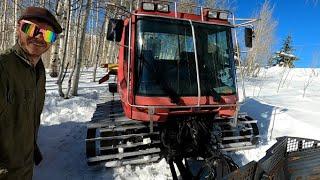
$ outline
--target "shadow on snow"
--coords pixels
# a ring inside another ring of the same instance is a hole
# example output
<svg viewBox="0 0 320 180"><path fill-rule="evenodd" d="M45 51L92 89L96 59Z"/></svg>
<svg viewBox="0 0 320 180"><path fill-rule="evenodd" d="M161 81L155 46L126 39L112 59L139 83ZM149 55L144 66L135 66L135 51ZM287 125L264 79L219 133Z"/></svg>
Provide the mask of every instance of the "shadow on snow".
<svg viewBox="0 0 320 180"><path fill-rule="evenodd" d="M86 123L74 122L66 122L58 125L44 126L42 125L39 130L38 143L43 156L43 160L40 165L35 167L33 179L38 180L42 180L44 179L49 180L53 179L70 180L103 179L113 179L113 175L114 173L112 169L106 169L103 165L91 167L87 165L86 160L85 143L86 129Z"/></svg>

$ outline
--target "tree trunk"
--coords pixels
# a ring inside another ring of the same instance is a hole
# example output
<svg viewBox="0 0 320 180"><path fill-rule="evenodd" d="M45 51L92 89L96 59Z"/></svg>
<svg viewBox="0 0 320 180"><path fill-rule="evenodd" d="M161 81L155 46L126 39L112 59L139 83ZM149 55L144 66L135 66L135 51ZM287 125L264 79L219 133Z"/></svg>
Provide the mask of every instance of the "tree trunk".
<svg viewBox="0 0 320 180"><path fill-rule="evenodd" d="M68 59L69 64L71 64L72 55L71 51L72 53L72 49L70 48L73 48L72 43L71 39L70 41L69 39L68 43L66 55L67 61ZM69 20L68 25L68 38L72 37L72 22L71 18L73 15L74 11L71 11L71 7L68 8L70 8L69 17L70 15L68 22ZM72 0L69 1L72 2ZM71 6L71 3L70 4Z"/></svg>
<svg viewBox="0 0 320 180"><path fill-rule="evenodd" d="M1 51L5 50L6 35L5 30L6 30L5 28L7 24L6 23L7 5L7 1L4 1L3 8L3 12L2 16L0 29L1 31L1 35L0 50Z"/></svg>
<svg viewBox="0 0 320 180"><path fill-rule="evenodd" d="M95 50L93 50L95 46L93 45L95 44L94 41L94 33L93 31L94 27L92 21L95 19L93 18L91 19L90 28L90 37L89 41L90 41L89 58L89 63L87 65L87 69L89 66L89 64L94 64L92 63L93 61L93 56L94 52L93 51Z"/></svg>
<svg viewBox="0 0 320 180"><path fill-rule="evenodd" d="M57 82L58 86L58 91L60 96L63 97L65 96L62 89L63 77L64 65L66 60L67 54L68 45L69 35L70 24L71 12L71 0L65 0L65 4L67 4L67 8L64 9L67 11L67 19L65 24L66 26L65 34L66 33L64 37L63 50L62 60L60 64L58 80ZM61 46L62 48L62 43ZM62 52L61 53L62 55Z"/></svg>
<svg viewBox="0 0 320 180"><path fill-rule="evenodd" d="M46 4L46 0L40 0L40 6L44 8L45 8Z"/></svg>
<svg viewBox="0 0 320 180"><path fill-rule="evenodd" d="M71 88L72 80L72 78L74 74L76 67L76 63L74 63L72 70L70 73L68 81L68 85L66 94L65 95L65 99L67 99L71 96L69 96Z"/></svg>
<svg viewBox="0 0 320 180"><path fill-rule="evenodd" d="M107 36L104 36L103 43L102 57L105 59L106 59L106 51L108 50L107 41L108 43L107 39ZM106 21L106 25L104 31L104 33L107 33L108 26L107 25L109 22L109 17Z"/></svg>
<svg viewBox="0 0 320 180"><path fill-rule="evenodd" d="M18 6L18 2L19 4L18 0L14 0L14 6L13 19L14 17L13 22L13 28L12 43L10 44L14 45L16 42L16 28L18 23L17 22Z"/></svg>
<svg viewBox="0 0 320 180"><path fill-rule="evenodd" d="M91 30L90 47L90 53L89 57L90 61L90 65L93 65L94 63L95 57L97 46L96 47L97 41L97 34L98 34L96 30L98 29L99 16L99 12L100 12L97 8L96 11L97 11L95 16L93 15L94 13L93 11L92 16L92 21L90 29ZM96 2L96 7L99 7L99 1Z"/></svg>
<svg viewBox="0 0 320 180"><path fill-rule="evenodd" d="M72 94L74 96L78 95L78 88L80 76L80 70L83 57L83 51L85 43L85 35L88 19L90 9L91 1L92 0L88 0L86 6L86 10L84 14L84 20L82 26L82 30L80 42L79 48L77 54L77 60L75 63L75 76L73 77Z"/></svg>
<svg viewBox="0 0 320 180"><path fill-rule="evenodd" d="M58 70L59 54L59 50L60 42L58 39L57 43L56 41L52 48L51 55L51 60L49 65L50 67L50 76L53 77L57 77L58 75Z"/></svg>
<svg viewBox="0 0 320 180"><path fill-rule="evenodd" d="M62 40L65 32L64 31L62 35L60 35L60 40L58 40L55 44L52 49L50 65L50 76L53 77L57 77L58 75L58 71L59 57L59 53L60 45L62 46L63 41ZM56 13L58 18L57 18L59 22L63 24L62 22L63 22L65 15L65 13L63 13L63 9L64 9L62 0L59 0L57 6Z"/></svg>
<svg viewBox="0 0 320 180"><path fill-rule="evenodd" d="M78 56L79 46L78 48L79 43L78 42L80 29L81 19L82 9L83 8L79 8L79 13L76 12L75 15L77 15L77 18L75 22L77 28L75 29L74 36L74 40L72 49L69 49L70 52L73 52L72 58L70 58L70 63L72 66L73 67L71 73L70 71L68 82L67 91L65 95L65 99L68 99L70 95L72 80L75 68L76 68L77 54ZM80 7L83 3L83 0L81 0ZM74 62L72 62L72 59L74 59Z"/></svg>
<svg viewBox="0 0 320 180"><path fill-rule="evenodd" d="M94 66L93 77L93 82L96 82L96 72L98 64L100 58L101 50L101 45L104 39L105 33L104 34L107 18L108 20L107 13L105 13L105 15L103 23L101 30L100 36L99 39L96 53L96 57Z"/></svg>
<svg viewBox="0 0 320 180"><path fill-rule="evenodd" d="M81 7L83 3L83 0L81 0L81 2L78 8L79 8L79 12L74 14L78 14L78 17L77 17L75 22L76 26L74 26L75 30L74 28L74 37L73 35L74 39L73 46L70 52L73 52L72 57L73 55L74 63L76 62L78 53L77 53L79 49L78 44L79 46L79 35L81 32L80 26L81 22L82 13L82 9ZM73 67L73 64L72 65Z"/></svg>
<svg viewBox="0 0 320 180"><path fill-rule="evenodd" d="M114 43L110 41L108 43L108 48L106 56L107 56L106 61L106 63L110 63L114 60L112 60L112 56L113 52L112 51Z"/></svg>

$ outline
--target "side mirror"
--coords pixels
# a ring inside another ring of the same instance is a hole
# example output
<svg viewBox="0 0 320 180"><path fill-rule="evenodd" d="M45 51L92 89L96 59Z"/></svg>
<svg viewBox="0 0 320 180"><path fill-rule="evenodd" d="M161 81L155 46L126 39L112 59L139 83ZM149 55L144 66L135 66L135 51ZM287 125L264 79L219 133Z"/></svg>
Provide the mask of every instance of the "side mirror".
<svg viewBox="0 0 320 180"><path fill-rule="evenodd" d="M116 93L117 91L117 83L110 83L108 84L109 88L109 92L112 93Z"/></svg>
<svg viewBox="0 0 320 180"><path fill-rule="evenodd" d="M121 20L117 19L111 19L109 20L107 36L107 40L112 41L120 42L121 40L122 34L124 23L124 21L120 19Z"/></svg>
<svg viewBox="0 0 320 180"><path fill-rule="evenodd" d="M245 46L251 48L252 48L253 34L253 30L250 28L245 28Z"/></svg>

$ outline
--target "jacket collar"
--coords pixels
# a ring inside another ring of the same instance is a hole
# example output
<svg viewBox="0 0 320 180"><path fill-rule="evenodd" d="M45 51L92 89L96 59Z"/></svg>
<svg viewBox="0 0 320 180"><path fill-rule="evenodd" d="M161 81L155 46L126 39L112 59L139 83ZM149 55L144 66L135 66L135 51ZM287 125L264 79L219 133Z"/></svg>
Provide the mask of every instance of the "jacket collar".
<svg viewBox="0 0 320 180"><path fill-rule="evenodd" d="M13 47L13 52L23 61L32 67L33 67L33 66L27 56L25 52L21 47L19 43L16 43ZM41 57L39 61L38 64L41 60Z"/></svg>

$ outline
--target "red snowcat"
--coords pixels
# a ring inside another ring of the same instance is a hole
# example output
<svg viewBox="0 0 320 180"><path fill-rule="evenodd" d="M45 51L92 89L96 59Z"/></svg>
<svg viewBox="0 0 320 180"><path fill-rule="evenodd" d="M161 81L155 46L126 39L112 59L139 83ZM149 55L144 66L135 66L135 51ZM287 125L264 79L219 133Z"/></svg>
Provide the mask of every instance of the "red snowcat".
<svg viewBox="0 0 320 180"><path fill-rule="evenodd" d="M236 33L232 28L250 26L251 20L245 20L236 26L234 16L231 12L169 1L139 1L135 9L131 7L126 16L120 19L110 19L108 27L108 39L119 45L119 49L116 66L109 64L108 73L100 82L107 81L111 76L116 82L109 82L109 90L113 95L105 98L106 103L98 105L97 111L88 127L86 143L88 163L93 164L106 161L106 166L115 166L153 162L165 157L170 166L174 179L178 178L174 166L176 164L183 179L198 178L205 176L220 177L236 169L237 165L222 152L253 148L258 144L259 132L257 125L257 121L239 112L239 101L236 74L235 56L240 52L233 44L237 44ZM196 173L190 167L191 159L203 160L204 164ZM246 27L245 34L246 45L250 47L252 43L252 29ZM187 12L191 9L193 13Z"/></svg>

